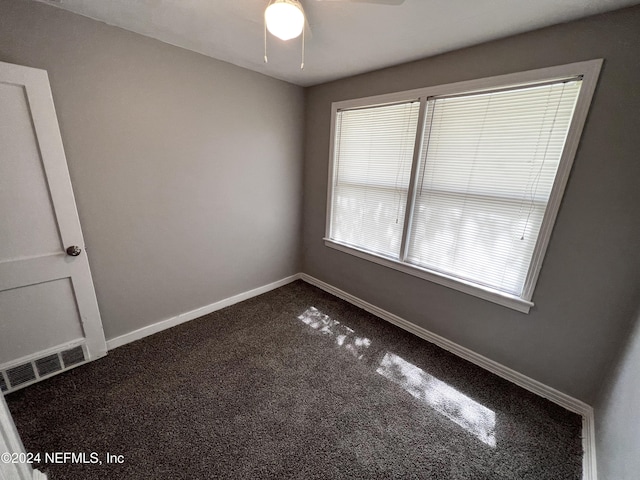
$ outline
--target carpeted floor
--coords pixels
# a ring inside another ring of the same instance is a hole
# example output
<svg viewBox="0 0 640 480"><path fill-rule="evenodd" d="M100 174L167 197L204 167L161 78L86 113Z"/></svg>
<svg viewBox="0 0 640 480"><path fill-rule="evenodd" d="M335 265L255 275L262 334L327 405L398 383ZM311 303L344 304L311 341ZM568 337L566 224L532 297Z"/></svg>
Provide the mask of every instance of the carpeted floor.
<svg viewBox="0 0 640 480"><path fill-rule="evenodd" d="M6 398L28 452L73 452L96 452L103 464L45 463L39 466L52 480L133 479L337 478L579 480L581 476L581 417L553 404L318 289L300 281L115 350L106 357L10 395ZM124 462L106 464L106 453L123 456Z"/></svg>

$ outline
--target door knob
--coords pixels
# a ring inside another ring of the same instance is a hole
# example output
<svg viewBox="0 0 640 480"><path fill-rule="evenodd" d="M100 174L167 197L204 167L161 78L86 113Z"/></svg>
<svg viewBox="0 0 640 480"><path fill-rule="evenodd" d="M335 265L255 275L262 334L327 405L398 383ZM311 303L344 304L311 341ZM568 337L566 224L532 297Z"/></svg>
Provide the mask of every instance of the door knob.
<svg viewBox="0 0 640 480"><path fill-rule="evenodd" d="M80 247L74 245L67 248L66 251L67 255L72 256L79 256L82 250Z"/></svg>

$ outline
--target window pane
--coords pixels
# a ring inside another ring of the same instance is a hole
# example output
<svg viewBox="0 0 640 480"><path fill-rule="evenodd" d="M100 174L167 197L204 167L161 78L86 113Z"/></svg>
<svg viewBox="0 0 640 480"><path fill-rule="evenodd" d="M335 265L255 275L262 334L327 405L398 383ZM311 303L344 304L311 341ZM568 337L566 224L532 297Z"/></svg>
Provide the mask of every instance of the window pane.
<svg viewBox="0 0 640 480"><path fill-rule="evenodd" d="M545 211L554 182L581 82L574 81L506 91L429 100L415 209L407 261L414 264L520 296L526 279Z"/></svg>
<svg viewBox="0 0 640 480"><path fill-rule="evenodd" d="M331 228L331 239L392 258L398 258L402 234L420 102L407 103L338 112L336 120L335 158Z"/></svg>
<svg viewBox="0 0 640 480"><path fill-rule="evenodd" d="M466 202L464 196L452 196L434 194L417 198L414 217L421 219L414 223L413 239L407 261L443 273L518 295L527 273L531 256L537 239L537 235L544 213L543 205L534 205L528 222L522 217L519 203L510 204L488 198L474 202Z"/></svg>

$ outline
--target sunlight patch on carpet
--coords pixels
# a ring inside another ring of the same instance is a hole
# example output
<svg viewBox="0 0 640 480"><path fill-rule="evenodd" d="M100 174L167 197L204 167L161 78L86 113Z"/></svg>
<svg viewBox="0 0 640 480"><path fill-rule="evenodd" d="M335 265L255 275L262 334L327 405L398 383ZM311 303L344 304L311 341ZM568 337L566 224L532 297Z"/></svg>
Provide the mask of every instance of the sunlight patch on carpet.
<svg viewBox="0 0 640 480"><path fill-rule="evenodd" d="M363 358L364 352L371 344L371 340L367 338L357 336L354 330L340 323L339 321L331 319L328 315L324 314L314 307L310 307L297 318L312 328L324 334L335 338L336 344L350 352L355 357L359 359Z"/></svg>
<svg viewBox="0 0 640 480"><path fill-rule="evenodd" d="M387 353L382 360L376 372L397 384L413 396L422 401L466 430L491 447L496 447L495 426L495 413L489 409L476 402L452 387L430 375L411 363L392 353Z"/></svg>

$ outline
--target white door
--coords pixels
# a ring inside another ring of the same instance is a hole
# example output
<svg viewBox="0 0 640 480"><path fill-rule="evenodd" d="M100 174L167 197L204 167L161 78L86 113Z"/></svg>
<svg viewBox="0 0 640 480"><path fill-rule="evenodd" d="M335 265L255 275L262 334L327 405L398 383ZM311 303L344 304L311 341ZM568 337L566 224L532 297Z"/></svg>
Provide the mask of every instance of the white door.
<svg viewBox="0 0 640 480"><path fill-rule="evenodd" d="M105 340L56 116L46 71L0 62L0 386L5 393L22 387L106 354Z"/></svg>

